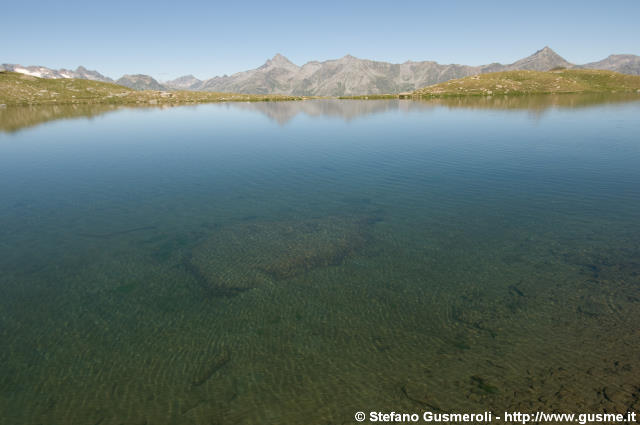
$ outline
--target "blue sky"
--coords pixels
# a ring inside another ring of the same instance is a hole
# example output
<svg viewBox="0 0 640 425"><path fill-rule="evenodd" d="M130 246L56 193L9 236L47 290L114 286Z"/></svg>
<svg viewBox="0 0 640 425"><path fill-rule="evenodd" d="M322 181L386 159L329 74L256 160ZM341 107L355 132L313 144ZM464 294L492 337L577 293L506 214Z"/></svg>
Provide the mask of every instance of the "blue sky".
<svg viewBox="0 0 640 425"><path fill-rule="evenodd" d="M72 68L82 65L116 79L126 73L145 73L163 81L189 73L202 79L258 67L276 53L281 53L299 65L311 60L335 59L350 54L358 57L399 63L408 60L434 60L441 63L458 63L476 65L493 62L509 63L528 55L547 45L571 62L580 63L599 60L613 53L640 54L640 1L475 1L406 1L402 2L350 1L319 1L205 2L119 1L98 2L73 0L57 1L5 1L0 10L0 63Z"/></svg>

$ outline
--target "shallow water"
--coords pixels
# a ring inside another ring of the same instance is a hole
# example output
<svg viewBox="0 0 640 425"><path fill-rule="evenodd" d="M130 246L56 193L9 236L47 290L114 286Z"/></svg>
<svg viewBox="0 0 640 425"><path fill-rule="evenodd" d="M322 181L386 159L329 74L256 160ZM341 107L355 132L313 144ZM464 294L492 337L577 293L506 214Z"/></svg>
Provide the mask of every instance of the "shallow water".
<svg viewBox="0 0 640 425"><path fill-rule="evenodd" d="M640 331L640 102L621 99L558 97L547 100L347 101L220 104L170 108L101 110L29 108L0 110L0 308L0 424L352 424L355 411L513 411L621 412L640 409Z"/></svg>

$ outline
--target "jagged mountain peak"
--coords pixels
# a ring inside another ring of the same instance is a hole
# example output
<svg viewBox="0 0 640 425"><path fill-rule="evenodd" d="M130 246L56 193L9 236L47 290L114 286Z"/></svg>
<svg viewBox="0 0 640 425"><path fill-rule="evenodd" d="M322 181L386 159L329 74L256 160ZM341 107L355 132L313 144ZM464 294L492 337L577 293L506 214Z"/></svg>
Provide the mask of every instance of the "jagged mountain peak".
<svg viewBox="0 0 640 425"><path fill-rule="evenodd" d="M281 54L277 52L272 58L267 60L261 68L275 67L290 68L300 68L293 63L287 58Z"/></svg>
<svg viewBox="0 0 640 425"><path fill-rule="evenodd" d="M560 58L558 59L564 60L564 58L563 58L552 49L548 46L545 46L545 47L537 51L532 55L529 57L552 57L556 59Z"/></svg>
<svg viewBox="0 0 640 425"><path fill-rule="evenodd" d="M518 69L529 70L544 71L559 67L564 67L568 68L574 65L567 61L548 46L545 47L535 52L535 53L512 64L507 66L508 70Z"/></svg>
<svg viewBox="0 0 640 425"><path fill-rule="evenodd" d="M291 63L291 61L283 55L279 53L276 53L271 60L274 62L282 62Z"/></svg>
<svg viewBox="0 0 640 425"><path fill-rule="evenodd" d="M347 54L340 58L341 61L351 61L358 60L358 58L350 54Z"/></svg>

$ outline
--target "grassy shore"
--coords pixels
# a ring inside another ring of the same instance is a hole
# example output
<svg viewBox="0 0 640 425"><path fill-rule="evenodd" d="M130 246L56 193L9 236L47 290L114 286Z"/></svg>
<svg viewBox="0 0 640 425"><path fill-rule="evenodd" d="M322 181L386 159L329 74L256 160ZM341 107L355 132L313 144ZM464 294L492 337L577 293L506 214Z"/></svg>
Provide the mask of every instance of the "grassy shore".
<svg viewBox="0 0 640 425"><path fill-rule="evenodd" d="M438 98L445 97L523 95L560 94L570 93L577 94L585 93L594 94L611 94L615 93L640 94L640 76L622 74L611 71L583 69L561 69L546 72L532 71L509 71L483 74L452 80L422 88L412 92L396 94L384 94L349 96L343 96L339 99L367 100L376 99Z"/></svg>
<svg viewBox="0 0 640 425"><path fill-rule="evenodd" d="M413 93L413 97L479 96L514 95L552 94L573 93L640 93L640 76L626 75L610 71L596 70L571 70L564 69L553 71L544 72L534 71L510 71L482 74L449 81L433 85L417 90Z"/></svg>
<svg viewBox="0 0 640 425"><path fill-rule="evenodd" d="M391 99L396 99L400 97L400 95L398 94L373 94L371 95L363 95L345 96L341 96L337 97L340 99L357 100L368 100Z"/></svg>
<svg viewBox="0 0 640 425"><path fill-rule="evenodd" d="M77 104L128 105L169 105L231 101L270 101L301 100L313 98L304 96L241 94L192 91L155 91L151 90L139 91L115 84L79 79L44 79L17 73L1 71L0 76L0 105L54 105ZM563 69L548 72L528 71L511 71L482 74L440 83L419 89L411 93L362 95L358 96L343 96L339 99L357 99L361 100L384 99L477 96L526 95L575 93L615 93L640 94L640 76L626 75L610 71L594 70L567 70Z"/></svg>
<svg viewBox="0 0 640 425"><path fill-rule="evenodd" d="M0 72L0 105L44 105L67 104L99 104L120 105L143 104L181 104L232 101L269 101L302 100L310 98L300 96L240 94L209 92L181 91L154 91L150 90L138 91L114 84L82 79L44 79L12 72Z"/></svg>

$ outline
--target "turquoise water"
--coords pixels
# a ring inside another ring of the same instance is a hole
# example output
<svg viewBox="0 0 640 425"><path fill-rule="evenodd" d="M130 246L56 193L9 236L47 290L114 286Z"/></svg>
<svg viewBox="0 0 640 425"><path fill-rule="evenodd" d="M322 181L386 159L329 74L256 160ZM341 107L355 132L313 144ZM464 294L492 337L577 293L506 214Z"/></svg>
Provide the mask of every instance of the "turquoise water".
<svg viewBox="0 0 640 425"><path fill-rule="evenodd" d="M454 412L507 411L620 412L640 409L640 331L640 102L589 103L576 107L479 103L451 104L404 101L320 101L222 104L162 109L119 109L85 118L49 120L50 110L0 111L0 122L11 113L25 120L0 134L0 424L353 424L355 411Z"/></svg>

